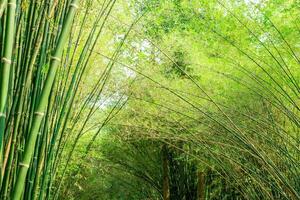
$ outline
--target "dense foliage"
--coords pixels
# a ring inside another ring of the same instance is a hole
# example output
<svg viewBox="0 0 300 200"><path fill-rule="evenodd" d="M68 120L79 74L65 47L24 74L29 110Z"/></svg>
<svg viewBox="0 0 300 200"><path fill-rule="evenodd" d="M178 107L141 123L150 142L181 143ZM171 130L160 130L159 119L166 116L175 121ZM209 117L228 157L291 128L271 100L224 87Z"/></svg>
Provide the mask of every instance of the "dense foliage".
<svg viewBox="0 0 300 200"><path fill-rule="evenodd" d="M2 58L1 71L0 131L2 148L1 153L2 159L1 198L6 199L162 199L166 200L239 199L300 199L300 118L299 113L300 79L299 1L275 0L114 0L62 1L35 0L31 1L1 1L1 54ZM71 12L79 6L77 14Z"/></svg>

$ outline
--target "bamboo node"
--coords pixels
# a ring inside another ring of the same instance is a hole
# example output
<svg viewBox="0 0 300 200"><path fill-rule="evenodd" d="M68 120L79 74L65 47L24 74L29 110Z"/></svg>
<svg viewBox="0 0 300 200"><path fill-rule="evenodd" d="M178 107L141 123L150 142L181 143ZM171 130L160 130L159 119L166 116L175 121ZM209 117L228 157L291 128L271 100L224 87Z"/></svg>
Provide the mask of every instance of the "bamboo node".
<svg viewBox="0 0 300 200"><path fill-rule="evenodd" d="M10 65L12 62L10 59L3 57L2 60L3 63L6 63Z"/></svg>
<svg viewBox="0 0 300 200"><path fill-rule="evenodd" d="M71 2L70 7L75 7L73 8L78 9L80 7L76 4L72 3Z"/></svg>
<svg viewBox="0 0 300 200"><path fill-rule="evenodd" d="M29 164L21 163L20 161L19 165L22 167L24 167L29 168Z"/></svg>
<svg viewBox="0 0 300 200"><path fill-rule="evenodd" d="M44 113L42 112L36 112L34 113L35 115L44 116Z"/></svg>
<svg viewBox="0 0 300 200"><path fill-rule="evenodd" d="M0 117L6 118L6 114L4 113L0 113Z"/></svg>
<svg viewBox="0 0 300 200"><path fill-rule="evenodd" d="M55 61L61 62L61 59L58 57L51 56L52 61L53 60L57 60Z"/></svg>

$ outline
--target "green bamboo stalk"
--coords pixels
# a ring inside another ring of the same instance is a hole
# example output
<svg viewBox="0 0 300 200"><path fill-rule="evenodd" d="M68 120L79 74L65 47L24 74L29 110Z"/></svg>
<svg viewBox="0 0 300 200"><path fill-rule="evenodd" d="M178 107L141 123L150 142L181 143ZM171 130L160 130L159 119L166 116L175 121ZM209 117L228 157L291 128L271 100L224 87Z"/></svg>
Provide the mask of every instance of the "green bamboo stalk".
<svg viewBox="0 0 300 200"><path fill-rule="evenodd" d="M37 94L37 89L38 91L41 85L39 80L43 78L40 78L39 74L37 74L36 78L37 78L34 83L34 87L33 98L29 97L30 102L29 104L27 103L26 109L22 111L25 113L29 113L26 110L30 103L31 107L33 107L35 106L34 102L35 97ZM35 58L37 54L39 47L38 48L40 41L39 36L35 36L37 37L35 38L37 46L36 45L36 50L30 55L32 56L28 58L32 60L31 61L29 67L27 71L27 80L30 80L31 76L30 77L31 69L30 71L31 66L33 66ZM29 127L30 125L30 119L32 115L33 111L30 111L30 118L26 118L26 120L22 122L22 127ZM26 87L28 91L28 89L26 86L28 86L28 81L24 81ZM38 68L37 69L38 73L40 72L41 67L40 67ZM26 137L27 136L19 132L18 135L23 135ZM29 187L27 186L30 184L26 184L26 185L27 191ZM42 51L41 58L45 56L42 56L44 51ZM39 64L44 63L40 61ZM43 29L39 29L37 30L41 30ZM30 41L34 41L34 40L32 40ZM25 133L27 132L26 130ZM37 34L39 35L41 34ZM23 55L22 57L24 57ZM17 136L19 137L21 136Z"/></svg>
<svg viewBox="0 0 300 200"><path fill-rule="evenodd" d="M20 123L21 117L21 113L25 113L26 111L22 110L27 107L26 104L24 108L24 106L25 98L31 78L32 69L35 63L36 58L38 54L41 43L41 38L43 29L39 27L38 32L38 33L36 37L35 48L33 52L31 57L27 57L30 58L25 62L30 64L29 65L28 67L22 67L21 69L25 71L27 71L27 73L22 73L18 72L16 73L21 74L21 78L19 79L18 88L16 93L18 94L14 99L13 103L13 107L17 107L16 108L16 112L15 113L14 109L10 112L14 114L14 121L11 133L10 132L10 137L12 137L13 138L11 147L6 149L6 151L9 150L9 157L8 161L7 168L2 170L3 172L5 169L5 183L2 191L3 191L2 195L6 198L7 194L8 183L8 179L13 177L9 177L9 175L11 171L13 159L15 158L15 150L18 146L17 145L17 135L19 138L18 129L23 126L24 126L24 123ZM22 63L21 59L25 57L19 52L18 51L19 59L17 62L18 64ZM44 19L40 18L42 19L39 25L41 26ZM17 32L17 36L21 35L19 34L20 27ZM23 50L22 48L18 48L19 50ZM27 76L24 75L27 74ZM10 117L11 119L11 114Z"/></svg>
<svg viewBox="0 0 300 200"><path fill-rule="evenodd" d="M7 6L7 2L8 4L7 0L1 0L0 5L0 18L1 18Z"/></svg>
<svg viewBox="0 0 300 200"><path fill-rule="evenodd" d="M44 134L42 144L40 148L40 156L39 158L37 170L35 178L34 185L31 198L34 200L36 200L40 194L38 192L39 187L40 183L40 175L42 171L44 164L45 160L44 151L45 153L46 139L46 134Z"/></svg>
<svg viewBox="0 0 300 200"><path fill-rule="evenodd" d="M9 158L7 158L6 165L3 166L3 172L4 170L3 178L3 182L1 190L1 198L2 198L6 199L8 195L9 184L13 183L12 182L11 179L12 175L11 171L13 170L14 166L14 160L13 160L15 152L17 145L16 140L17 142L17 133L13 131L18 129L19 125L18 121L20 121L20 115L15 115L15 109L20 105L19 96L16 92L16 91L11 94L14 98L11 107L10 114L9 114L7 119L8 123L7 126L10 126L10 124L13 120L13 126L10 131L8 131L6 135L9 137L13 136L12 137L12 142L10 147L9 148ZM22 68L21 69L19 65L21 60L20 52L22 49L22 43L19 42L21 41L20 34L21 26L18 26L16 33L17 35L15 41L16 39L16 44L15 44L17 52L15 58L16 64L12 65L12 73L15 78L14 79L15 85L13 86L13 90L17 90L17 89L21 83L21 79L25 78L24 77L23 75L24 73L20 73ZM19 75L21 74L21 78ZM8 150L7 148L6 151Z"/></svg>
<svg viewBox="0 0 300 200"><path fill-rule="evenodd" d="M22 160L23 161L19 163L20 167L17 177L12 199L17 200L21 199L22 193L24 189L25 185L25 181L27 173L35 148L36 140L44 114L50 93L56 74L61 58L64 46L67 40L75 14L76 10L78 7L79 0L73 0L69 6L69 10L64 22L62 31L59 37L57 45L53 55L51 58L51 62L49 71L38 103L35 111L32 125L29 134L28 142L25 144L25 148L24 155Z"/></svg>
<svg viewBox="0 0 300 200"><path fill-rule="evenodd" d="M6 25L5 38L5 43L4 52L1 62L2 60L1 73L1 82L0 103L0 153L1 151L0 157L1 155L0 162L1 169L2 171L3 147L3 140L5 128L6 108L6 103L8 96L9 79L10 75L10 68L12 61L12 53L14 42L14 38L15 16L16 4L16 0L11 0L9 1L8 2L8 8ZM2 181L2 175L1 177L0 184Z"/></svg>

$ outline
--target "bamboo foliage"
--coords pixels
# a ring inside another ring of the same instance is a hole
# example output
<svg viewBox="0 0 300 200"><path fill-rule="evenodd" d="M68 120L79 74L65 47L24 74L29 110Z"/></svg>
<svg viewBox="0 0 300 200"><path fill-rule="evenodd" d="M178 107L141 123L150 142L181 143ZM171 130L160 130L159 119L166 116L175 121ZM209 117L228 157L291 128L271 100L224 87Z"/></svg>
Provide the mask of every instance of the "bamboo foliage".
<svg viewBox="0 0 300 200"><path fill-rule="evenodd" d="M166 59L188 79L191 85L187 84L183 87L176 87L176 81L173 86L166 81L164 85L161 77L155 77L154 69L149 72L143 65L134 68L121 62L121 64L148 80L147 84L153 85L163 89L154 90L151 94L145 94L144 98L140 96L140 91L136 92L136 100L131 99L133 109L128 111L120 120L123 124L119 126L121 136L127 137L127 133L138 141L142 138L159 139L174 146L178 143L192 144L194 149L201 149L199 153L180 148L185 154L194 154L194 158L209 169L217 170L218 175L237 187L238 192L247 199L299 199L299 119L298 84L295 77L299 76L298 48L285 40L282 34L268 18L264 19L270 24L270 28L258 20L253 22L246 17L237 14L225 8L230 17L255 40L253 43L240 44L239 39L215 25L214 18L204 16L200 20L198 15L193 16L196 21L211 33L220 44L225 43L231 48L237 51L238 60L233 53L219 53L216 49L218 59L224 64L228 64L235 70L229 71L212 71L213 76L220 75L220 79L231 83L235 87L242 87L233 94L234 98L230 96L225 101L218 98L214 91L204 90L205 86L210 89L209 84L199 81L192 71L185 70L166 53L146 38L142 38L153 45L152 49L161 51L162 57ZM277 34L268 36L266 41L257 36L273 31ZM133 115L140 116L128 123L128 119ZM194 86L194 90L189 93L184 89ZM193 40L198 41L201 32L197 29L199 33ZM179 118L166 116L170 112ZM147 122L153 123L156 119L158 123L150 126ZM246 104L239 108L241 101ZM152 111L153 107L157 107L157 112ZM240 100L242 95L246 95L245 99ZM261 16L265 14L257 11ZM163 66L158 64L158 69ZM143 85L139 81L137 85ZM162 98L164 91L166 96ZM128 132L125 130L129 125ZM194 31L193 27L189 27Z"/></svg>

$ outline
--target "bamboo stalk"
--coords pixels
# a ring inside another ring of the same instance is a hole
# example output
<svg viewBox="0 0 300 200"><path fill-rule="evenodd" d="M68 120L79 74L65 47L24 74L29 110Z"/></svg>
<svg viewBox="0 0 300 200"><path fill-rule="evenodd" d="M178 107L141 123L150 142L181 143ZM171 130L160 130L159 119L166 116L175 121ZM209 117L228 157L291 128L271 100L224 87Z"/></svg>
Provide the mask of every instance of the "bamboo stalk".
<svg viewBox="0 0 300 200"><path fill-rule="evenodd" d="M7 6L7 2L8 4L7 0L1 0L0 5L0 19L2 17L5 10Z"/></svg>
<svg viewBox="0 0 300 200"><path fill-rule="evenodd" d="M75 14L76 10L78 7L79 0L73 0L69 6L69 10L63 25L62 31L59 37L58 43L54 52L51 58L51 62L49 71L38 103L34 114L33 123L30 130L28 142L26 144L24 154L22 161L19 163L20 167L17 178L16 183L13 194L13 200L17 200L21 199L22 193L24 189L27 172L34 152L36 141L37 135L39 131L46 107L50 93L61 58L64 46L67 40L69 33Z"/></svg>
<svg viewBox="0 0 300 200"><path fill-rule="evenodd" d="M14 35L15 20L16 0L9 0L8 3L7 19L6 24L5 39L4 52L3 56L1 60L2 61L1 70L1 80L0 101L0 157L1 155L0 162L1 170L2 172L3 146L3 141L5 128L6 108L6 104L8 97L9 78L10 76L10 69L12 62L12 53L14 41L14 39L15 33ZM2 182L2 175L0 181Z"/></svg>

